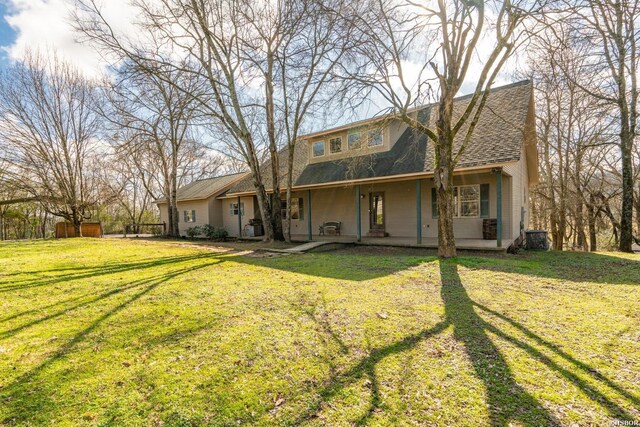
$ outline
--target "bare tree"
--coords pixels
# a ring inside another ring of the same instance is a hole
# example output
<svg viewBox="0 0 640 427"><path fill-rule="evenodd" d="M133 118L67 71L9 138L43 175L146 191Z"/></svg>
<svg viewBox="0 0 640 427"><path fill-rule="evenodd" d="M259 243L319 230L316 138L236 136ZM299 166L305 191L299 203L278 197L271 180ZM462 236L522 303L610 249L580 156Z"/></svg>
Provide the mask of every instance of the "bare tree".
<svg viewBox="0 0 640 427"><path fill-rule="evenodd" d="M177 190L189 173L191 168L201 155L202 148L195 139L193 130L197 119L195 98L198 93L198 82L194 80L190 73L181 72L177 68L167 67L150 72L151 66L141 67L137 64L125 61L121 66L115 82L107 87L106 96L109 101L107 108L101 110L103 116L110 124L115 136L116 150L121 162L131 162L138 170L140 180L136 183L142 185L147 194L155 198L164 197L168 203L168 236L180 237L177 204Z"/></svg>
<svg viewBox="0 0 640 427"><path fill-rule="evenodd" d="M218 130L232 151L245 162L250 171L265 229L265 240L284 238L281 213L281 195L283 170L291 171L296 141L305 121L319 101L321 89L331 79L333 69L340 60L350 39L340 26L345 23L334 12L344 0L308 0L296 2L280 1L234 1L161 0L157 2L138 1L137 5L143 16L144 28L174 56L170 59L152 58L161 68L174 67L191 74L206 86L206 92L197 98L200 110L211 128ZM144 52L116 35L93 0L83 0L79 2L82 13L77 18L79 29L97 44L113 51L126 52L126 56L138 64L150 64ZM290 172L286 184L289 211L292 184ZM287 151L287 165L281 165L281 159L285 147ZM184 58L182 62L175 61L175 57ZM269 185L272 190L271 195L266 191Z"/></svg>
<svg viewBox="0 0 640 427"><path fill-rule="evenodd" d="M9 146L5 151L5 160L10 164L13 181L18 183L21 189L38 200L47 211L74 224L76 235L81 236L81 223L90 217L98 197L94 176L89 169L90 159L99 154L97 140L100 134L101 121L95 111L99 101L96 85L84 77L73 67L56 59L47 59L30 53L24 60L4 72L0 81L0 137Z"/></svg>
<svg viewBox="0 0 640 427"><path fill-rule="evenodd" d="M409 126L433 141L435 148L434 180L437 189L438 211L438 252L440 257L451 257L456 255L453 227L453 171L468 145L496 77L518 45L521 25L532 10L531 2L518 2L506 1L494 3L440 0L424 3L399 3L395 1L379 0L366 4L368 10L359 14L357 25L364 43L358 48L362 61L353 67L359 71L350 75L355 82L383 99L394 113ZM474 70L474 87L472 95L463 112L454 118L453 101L465 82L478 55L483 65ZM431 126L414 113L415 108L431 100L435 89L438 94L435 125ZM477 49L481 40L493 36L490 48ZM461 144L453 144L457 136ZM407 68L414 68L413 77Z"/></svg>

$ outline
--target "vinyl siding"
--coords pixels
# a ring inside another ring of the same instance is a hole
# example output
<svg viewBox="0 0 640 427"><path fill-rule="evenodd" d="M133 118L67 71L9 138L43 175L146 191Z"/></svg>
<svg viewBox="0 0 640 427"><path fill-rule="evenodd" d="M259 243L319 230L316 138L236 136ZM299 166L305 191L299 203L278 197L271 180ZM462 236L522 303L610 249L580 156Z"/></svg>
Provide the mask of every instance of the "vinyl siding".
<svg viewBox="0 0 640 427"><path fill-rule="evenodd" d="M238 220L237 215L231 215L229 205L233 203L237 203L237 198L229 198L227 199L221 199L221 211L222 225L228 232L230 236L239 237ZM244 203L244 214L242 217L242 227L249 223L249 220L255 217L255 206L254 202L255 198L254 196L248 196L244 197L241 197L241 203Z"/></svg>
<svg viewBox="0 0 640 427"><path fill-rule="evenodd" d="M365 238L370 228L369 211L370 192L384 192L385 202L385 230L390 236L403 237L416 237L416 179L398 182L361 185L361 218L362 234ZM342 235L356 235L356 186L334 188L311 190L312 220L312 231L314 236L318 234L318 228L323 222L334 221L342 221ZM458 175L454 180L454 185L489 184L489 218L495 218L497 206L496 177L493 173ZM422 232L424 237L437 238L437 219L432 218L431 205L431 189L433 185L432 179L422 179ZM503 175L503 238L510 238L513 234L513 216L511 188L512 178ZM454 218L454 235L459 238L482 238L482 218ZM308 222L307 191L293 192L293 197L303 197L305 209L303 221L292 221L292 235L306 235ZM237 217L236 222L227 230L237 236ZM226 203L232 199L225 199Z"/></svg>

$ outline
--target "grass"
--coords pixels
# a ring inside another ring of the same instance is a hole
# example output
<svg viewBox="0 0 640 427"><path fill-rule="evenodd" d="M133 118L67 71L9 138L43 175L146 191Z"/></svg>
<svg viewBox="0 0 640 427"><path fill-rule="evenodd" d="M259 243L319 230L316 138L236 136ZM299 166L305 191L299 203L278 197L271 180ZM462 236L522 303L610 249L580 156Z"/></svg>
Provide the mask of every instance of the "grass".
<svg viewBox="0 0 640 427"><path fill-rule="evenodd" d="M219 248L158 241L72 239L0 244L0 425L331 425L524 425L605 425L615 420L640 419L640 256L627 254L529 253L516 256L469 254L442 263L428 250L353 248L334 252L266 258L254 257L244 246Z"/></svg>

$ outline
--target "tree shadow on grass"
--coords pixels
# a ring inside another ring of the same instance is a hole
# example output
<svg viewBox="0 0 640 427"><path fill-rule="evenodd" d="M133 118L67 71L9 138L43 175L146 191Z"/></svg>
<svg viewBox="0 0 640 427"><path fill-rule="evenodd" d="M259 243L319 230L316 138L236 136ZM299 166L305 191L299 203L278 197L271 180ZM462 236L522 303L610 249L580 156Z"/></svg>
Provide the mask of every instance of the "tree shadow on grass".
<svg viewBox="0 0 640 427"><path fill-rule="evenodd" d="M94 296L86 295L74 300L83 299L87 300L63 308L45 316L25 322L18 326L5 330L0 331L0 341L16 334L23 330L40 323L54 319L73 311L86 307L117 294L119 294L130 289L139 287L143 283L147 282L151 279L146 278L131 282L124 286L120 286L98 294ZM210 262L206 265L212 265L221 262L219 259L214 262ZM56 305L50 305L49 309Z"/></svg>
<svg viewBox="0 0 640 427"><path fill-rule="evenodd" d="M268 258L263 258L244 256L238 256L233 260L247 264L311 276L350 281L365 281L390 275L437 259L436 253L432 250L420 249L415 250L404 248L351 247L328 252L322 252L290 255L282 257Z"/></svg>
<svg viewBox="0 0 640 427"><path fill-rule="evenodd" d="M463 345L477 378L483 382L486 392L485 399L489 414L489 423L493 426L507 426L513 423L525 426L552 426L561 424L544 405L518 384L505 358L488 334L493 334L526 352L533 359L541 362L554 372L572 383L595 403L607 411L611 416L621 420L633 420L633 415L571 370L561 366L553 359L531 345L508 334L479 316L475 308L485 311L511 324L536 343L542 345L559 357L592 378L601 385L611 388L633 405L638 405L639 398L595 370L585 363L578 360L511 319L476 303L470 298L459 276L456 260L440 261L441 293L445 308L445 318L437 324L384 347L371 349L368 355L346 372L333 374L326 386L319 390L317 400L290 424L299 425L319 416L327 404L347 387L364 378L368 380L370 395L368 409L354 422L361 425L366 424L383 403L380 390L380 381L376 373L376 366L386 357L412 350L422 341L436 336L452 325L455 339ZM331 332L330 324L322 328Z"/></svg>
<svg viewBox="0 0 640 427"><path fill-rule="evenodd" d="M55 384L51 384L51 380L46 380L46 387L35 383L39 375L56 362L66 357L73 352L74 348L102 325L105 321L148 294L159 286L179 276L213 265L215 263L202 263L197 265L139 280L131 286L119 288L108 296L113 296L132 289L137 289L136 293L102 314L68 340L42 362L32 369L22 374L9 383L4 385L0 390L0 404L8 408L7 414L0 424L17 424L30 423L34 415L45 413L49 407L54 404L50 394L55 388Z"/></svg>
<svg viewBox="0 0 640 427"><path fill-rule="evenodd" d="M29 289L54 284L59 284L71 281L97 277L107 275L170 265L186 261L190 261L212 257L211 253L200 253L202 254L165 257L146 261L112 264L104 266L83 267L71 270L75 272L54 276L47 276L34 280L28 277L21 281L12 280L10 283L0 283L0 293ZM49 270L44 270L40 273L51 271Z"/></svg>
<svg viewBox="0 0 640 427"><path fill-rule="evenodd" d="M618 257L614 255L599 253L571 251L524 251L516 255L509 255L497 256L484 253L478 253L471 256L458 256L458 264L470 269L519 274L535 277L563 280L577 283L590 282L605 284L640 285L640 255L628 257Z"/></svg>
<svg viewBox="0 0 640 427"><path fill-rule="evenodd" d="M463 344L476 375L484 384L486 392L486 405L489 411L489 418L491 426L508 426L511 421L519 421L522 425L531 426L554 425L558 424L546 409L517 383L506 361L487 333L491 326L486 322L475 312L473 303L462 284L457 271L457 266L454 262L440 261L440 272L442 285L441 293L445 307L446 321L454 326L454 337Z"/></svg>

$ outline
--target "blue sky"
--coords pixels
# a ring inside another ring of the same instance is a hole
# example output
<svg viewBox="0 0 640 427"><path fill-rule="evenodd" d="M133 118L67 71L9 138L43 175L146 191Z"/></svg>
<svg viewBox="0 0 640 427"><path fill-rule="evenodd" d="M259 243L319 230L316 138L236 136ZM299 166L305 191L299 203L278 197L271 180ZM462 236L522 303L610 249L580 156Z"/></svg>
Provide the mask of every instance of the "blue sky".
<svg viewBox="0 0 640 427"><path fill-rule="evenodd" d="M16 35L12 28L8 24L5 18L8 12L8 7L4 0L0 0L0 46L4 47L12 44L15 40ZM4 68L8 63L7 56L4 51L0 51L0 68Z"/></svg>

